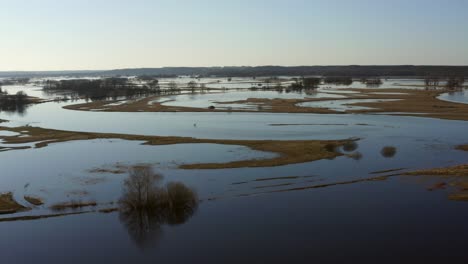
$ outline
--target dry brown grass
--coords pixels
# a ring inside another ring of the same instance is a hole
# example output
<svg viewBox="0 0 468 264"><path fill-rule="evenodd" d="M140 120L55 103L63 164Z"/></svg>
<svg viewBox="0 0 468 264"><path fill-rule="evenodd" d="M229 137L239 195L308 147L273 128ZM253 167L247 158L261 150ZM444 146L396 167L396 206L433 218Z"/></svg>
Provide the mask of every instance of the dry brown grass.
<svg viewBox="0 0 468 264"><path fill-rule="evenodd" d="M376 171L371 172L368 174L378 174L392 172L404 170L407 168L394 168L396 169L391 169Z"/></svg>
<svg viewBox="0 0 468 264"><path fill-rule="evenodd" d="M36 206L40 206L40 205L44 204L44 203L41 198L30 196L24 196L24 199L31 204Z"/></svg>
<svg viewBox="0 0 468 264"><path fill-rule="evenodd" d="M468 144L463 144L465 145L460 145L456 146L456 148L457 150L468 151Z"/></svg>
<svg viewBox="0 0 468 264"><path fill-rule="evenodd" d="M159 103L147 104L151 101L159 97L150 97L120 105L110 106L105 105L113 102L106 101L99 101L90 103L66 106L65 109L80 110L87 111L97 109L101 111L120 112L265 112L288 113L316 113L323 114L332 113L336 114L351 113L377 113L381 112L398 113L403 113L408 116L429 117L444 119L459 120L468 120L468 105L466 104L443 101L436 98L442 93L448 91L442 89L437 91L433 90L428 91L424 90L402 89L380 89L346 89L359 92L361 94L351 94L344 98L316 98L294 99L273 99L251 98L236 101L226 102L218 102L218 104L228 104L233 103L262 106L255 111L248 109L242 110L211 109L205 108L183 107L166 106ZM301 107L296 105L300 103L308 102L349 100L347 99L400 99L399 101L366 103L357 103L349 105L370 107L376 109L355 110L351 110L344 112L337 112L330 109L323 108ZM384 93L402 93L400 94L375 94L375 92Z"/></svg>
<svg viewBox="0 0 468 264"><path fill-rule="evenodd" d="M405 175L419 175L440 176L468 176L468 164L463 164L457 166L442 168L435 168L431 169L414 171L405 173Z"/></svg>
<svg viewBox="0 0 468 264"><path fill-rule="evenodd" d="M382 112L407 113L402 115L412 116L427 117L455 120L468 120L468 106L467 104L444 101L437 99L439 95L448 91L442 90L432 91L420 90L396 89L374 89L370 90L360 89L352 89L356 91L381 92L405 92L405 95L392 95L394 96L384 95L384 96L390 99L402 99L398 101L366 103L357 103L352 105L376 108L372 110L362 110L348 111L355 113L374 113ZM369 94L369 98L375 97Z"/></svg>
<svg viewBox="0 0 468 264"><path fill-rule="evenodd" d="M119 208L115 207L116 208L107 208L98 210L98 212L103 213L110 213L119 211Z"/></svg>
<svg viewBox="0 0 468 264"><path fill-rule="evenodd" d="M0 222L8 222L19 221L36 220L49 218L53 218L65 216L76 215L90 213L95 211L84 211L82 212L76 212L66 213L56 214L40 215L36 215L22 216L16 217L0 218Z"/></svg>
<svg viewBox="0 0 468 264"><path fill-rule="evenodd" d="M460 192L458 193L454 193L449 195L449 199L455 201L468 201L468 192Z"/></svg>
<svg viewBox="0 0 468 264"><path fill-rule="evenodd" d="M85 202L81 201L76 201L72 200L72 201L55 204L50 207L51 210L56 211L61 211L65 210L70 209L74 210L79 209L86 207L93 207L97 206L97 205L96 201L89 201Z"/></svg>
<svg viewBox="0 0 468 264"><path fill-rule="evenodd" d="M236 140L200 139L185 137L175 137L147 136L105 133L74 132L57 130L53 130L36 127L25 126L12 128L6 127L0 127L0 129L19 133L20 135L5 137L0 137L6 144L15 144L37 142L34 147L38 148L45 147L52 143L80 140L86 140L108 138L115 138L127 140L144 141L146 145L163 145L189 143L204 143L228 145L236 145L245 146L258 151L278 153L278 156L268 159L259 159L247 160L224 163L188 164L179 166L184 169L211 169L228 168L251 167L267 167L308 162L323 159L331 159L343 155L336 150L337 147L354 140L296 140L292 141L270 140ZM28 134L30 137L21 137L21 134Z"/></svg>
<svg viewBox="0 0 468 264"><path fill-rule="evenodd" d="M404 175L422 176L429 177L436 177L441 180L427 189L433 191L440 189L448 189L450 193L448 198L451 200L462 201L468 201L468 164L464 164L455 166L443 168L437 168L422 170L414 171L405 173Z"/></svg>
<svg viewBox="0 0 468 264"><path fill-rule="evenodd" d="M6 214L15 213L15 212L28 210L28 208L18 203L14 200L13 195L11 192L6 193L0 194L0 214Z"/></svg>
<svg viewBox="0 0 468 264"><path fill-rule="evenodd" d="M186 169L211 169L228 168L251 167L269 167L308 162L323 159L332 159L338 156L343 155L335 151L335 147L340 146L348 140L338 141L271 141L235 141L229 142L229 144L240 145L244 145L256 150L276 153L280 154L276 157L268 159L259 159L236 161L225 163L216 163L194 164L182 165L181 168ZM226 143L220 142L221 145Z"/></svg>

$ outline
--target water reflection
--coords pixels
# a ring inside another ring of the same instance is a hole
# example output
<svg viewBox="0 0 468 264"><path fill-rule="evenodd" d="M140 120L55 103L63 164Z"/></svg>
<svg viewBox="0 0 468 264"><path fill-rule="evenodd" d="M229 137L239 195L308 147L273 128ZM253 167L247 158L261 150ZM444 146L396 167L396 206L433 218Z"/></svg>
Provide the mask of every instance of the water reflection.
<svg viewBox="0 0 468 264"><path fill-rule="evenodd" d="M25 115L26 111L26 109L32 102L32 101L24 92L20 91L13 95L8 94L8 93L3 91L1 87L0 88L0 112L2 111L14 113L18 113L21 116Z"/></svg>
<svg viewBox="0 0 468 264"><path fill-rule="evenodd" d="M172 225L183 224L194 214L198 207L198 197L195 191L189 188L182 183L178 182L170 182L165 185L161 184L162 180L162 176L153 172L150 167L137 167L130 170L129 177L125 180L123 194L119 202L120 219L127 229L131 237L139 248L144 249L155 245L162 233L161 226L165 224Z"/></svg>
<svg viewBox="0 0 468 264"><path fill-rule="evenodd" d="M358 147L358 143L354 141L352 141L345 143L343 146L343 150L347 152L351 152L355 151Z"/></svg>
<svg viewBox="0 0 468 264"><path fill-rule="evenodd" d="M351 158L357 161L361 160L363 158L363 154L361 152L357 151L355 152L354 152L348 155Z"/></svg>

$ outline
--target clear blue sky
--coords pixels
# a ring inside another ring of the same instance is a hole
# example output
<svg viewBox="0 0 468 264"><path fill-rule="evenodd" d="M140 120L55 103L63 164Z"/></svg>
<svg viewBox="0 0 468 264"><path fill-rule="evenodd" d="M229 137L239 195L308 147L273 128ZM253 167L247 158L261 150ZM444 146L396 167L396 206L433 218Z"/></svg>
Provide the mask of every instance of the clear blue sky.
<svg viewBox="0 0 468 264"><path fill-rule="evenodd" d="M253 65L309 65L394 64L468 65L468 0L268 0L234 0L230 1L214 0L54 0L0 0L0 70L54 70L77 69L108 69L132 67Z"/></svg>

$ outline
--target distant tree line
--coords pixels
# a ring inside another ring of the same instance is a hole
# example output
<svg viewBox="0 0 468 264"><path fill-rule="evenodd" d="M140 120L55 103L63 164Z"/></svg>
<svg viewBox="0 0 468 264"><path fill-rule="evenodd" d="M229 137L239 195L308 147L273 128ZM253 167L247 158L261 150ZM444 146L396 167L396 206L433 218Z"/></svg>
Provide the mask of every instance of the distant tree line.
<svg viewBox="0 0 468 264"><path fill-rule="evenodd" d="M348 66L296 66L292 67L276 66L240 67L174 67L152 68L128 69L122 69L106 71L78 71L56 72L0 72L0 77L9 77L13 76L20 77L63 76L106 76L110 77L121 76L155 76L159 78L174 77L181 75L207 77L213 76L224 77L249 77L272 76L350 76L354 78L382 76L416 77L433 76L448 76L452 75L468 77L468 66L421 66L407 65L385 66L368 66L350 65Z"/></svg>
<svg viewBox="0 0 468 264"><path fill-rule="evenodd" d="M421 77L429 75L447 76L451 74L464 76L468 76L468 66L419 66L407 65L385 66L368 66L350 65L348 66L296 66L292 67L278 66L239 67L173 67L157 68L135 69L125 69L102 72L101 74L112 76L117 75L160 75L162 74L179 76L180 75L208 77L212 76L225 77L254 77L277 76L322 76L326 77L345 76L349 76L354 78L382 76Z"/></svg>
<svg viewBox="0 0 468 264"><path fill-rule="evenodd" d="M62 80L59 81L47 80L44 85L44 90L49 92L54 91L69 91L73 92L78 96L86 99L97 100L102 100L110 98L115 99L120 97L131 98L155 94L168 93L165 91L161 90L157 79L150 80L143 84L137 84L132 82L127 78L107 78L103 79L94 80L84 79ZM178 89L173 87L172 92L178 91Z"/></svg>

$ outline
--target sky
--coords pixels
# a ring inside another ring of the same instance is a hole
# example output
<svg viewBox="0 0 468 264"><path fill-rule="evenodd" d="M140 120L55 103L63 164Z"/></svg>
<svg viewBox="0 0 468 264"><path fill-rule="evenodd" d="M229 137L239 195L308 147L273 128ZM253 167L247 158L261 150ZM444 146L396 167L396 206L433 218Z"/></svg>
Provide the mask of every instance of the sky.
<svg viewBox="0 0 468 264"><path fill-rule="evenodd" d="M89 70L150 67L185 66L329 65L468 65L468 0L229 0L24 0L0 0L0 71L23 70Z"/></svg>

